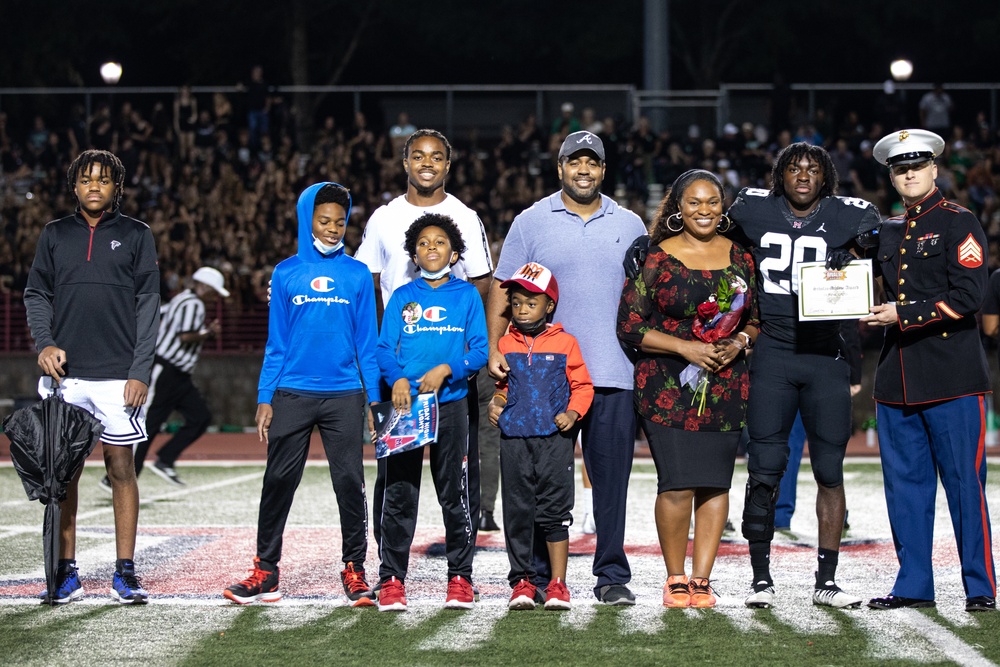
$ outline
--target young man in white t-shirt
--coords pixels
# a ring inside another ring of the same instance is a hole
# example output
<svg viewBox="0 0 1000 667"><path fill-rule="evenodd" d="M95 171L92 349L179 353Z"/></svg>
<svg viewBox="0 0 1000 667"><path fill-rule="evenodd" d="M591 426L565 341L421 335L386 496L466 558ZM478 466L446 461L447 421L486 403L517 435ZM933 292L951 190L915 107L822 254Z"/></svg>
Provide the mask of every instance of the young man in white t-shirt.
<svg viewBox="0 0 1000 667"><path fill-rule="evenodd" d="M443 134L433 129L421 129L410 135L403 148L403 165L407 178L407 192L375 210L367 222L361 244L355 254L355 258L365 263L373 274L378 316L380 324L386 303L395 289L419 277L420 273L404 249L405 232L414 220L427 213L443 214L454 220L461 233L467 249L460 260L451 269L453 274L474 284L485 302L492 279L493 267L487 235L478 214L455 197L445 192L445 182L450 168L451 146ZM470 420L468 458L468 489L474 542L479 524L479 457L478 442L479 412L477 382L474 377L469 383L469 410ZM373 501L373 530L376 541L380 541L382 500L384 493L384 460L380 460ZM483 420L484 428L492 428Z"/></svg>
<svg viewBox="0 0 1000 667"><path fill-rule="evenodd" d="M361 244L354 257L368 265L374 277L380 321L384 305L397 287L410 282L419 276L419 272L403 248L405 231L415 219L427 213L447 215L455 221L468 248L464 257L451 269L454 276L473 282L485 300L491 280L493 268L486 233L477 213L452 195L445 192L444 186L450 167L451 146L441 132L423 128L409 136L403 150L403 164L408 180L406 193L375 210L367 222Z"/></svg>

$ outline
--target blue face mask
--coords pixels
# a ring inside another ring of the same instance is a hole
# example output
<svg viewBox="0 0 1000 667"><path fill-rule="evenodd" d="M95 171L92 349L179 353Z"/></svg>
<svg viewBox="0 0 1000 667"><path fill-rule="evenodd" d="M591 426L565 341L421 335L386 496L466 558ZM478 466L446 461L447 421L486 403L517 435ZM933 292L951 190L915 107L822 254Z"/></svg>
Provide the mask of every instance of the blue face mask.
<svg viewBox="0 0 1000 667"><path fill-rule="evenodd" d="M426 279L431 280L439 279L451 272L451 266L446 266L439 271L434 273L430 273L423 269L420 270L420 276Z"/></svg>
<svg viewBox="0 0 1000 667"><path fill-rule="evenodd" d="M341 249L344 245L343 240L339 241L336 245L332 246L323 243L313 235L313 245L319 252L325 256L327 256Z"/></svg>

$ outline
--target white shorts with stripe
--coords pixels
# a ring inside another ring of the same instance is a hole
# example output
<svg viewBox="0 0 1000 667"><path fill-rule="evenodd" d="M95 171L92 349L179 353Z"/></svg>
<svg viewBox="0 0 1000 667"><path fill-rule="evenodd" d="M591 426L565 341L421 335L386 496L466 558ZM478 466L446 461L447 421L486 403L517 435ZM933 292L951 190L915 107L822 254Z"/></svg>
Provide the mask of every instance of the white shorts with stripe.
<svg viewBox="0 0 1000 667"><path fill-rule="evenodd" d="M147 439L145 424L145 407L125 407L124 399L125 380L84 380L64 377L61 383L63 397L66 402L84 409L94 415L104 426L105 430L101 438L101 442L110 445L131 447ZM44 399L52 394L53 379L48 376L40 377L38 388L39 395Z"/></svg>

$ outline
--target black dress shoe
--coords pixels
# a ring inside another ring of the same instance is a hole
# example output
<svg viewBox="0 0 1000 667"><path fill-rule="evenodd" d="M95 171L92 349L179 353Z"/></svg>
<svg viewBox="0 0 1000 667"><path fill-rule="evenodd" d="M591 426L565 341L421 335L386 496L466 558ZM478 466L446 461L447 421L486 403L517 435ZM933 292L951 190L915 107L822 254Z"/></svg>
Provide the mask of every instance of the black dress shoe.
<svg viewBox="0 0 1000 667"><path fill-rule="evenodd" d="M499 531L500 529L493 516L493 512L484 510L480 513L479 531L490 532Z"/></svg>
<svg viewBox="0 0 1000 667"><path fill-rule="evenodd" d="M966 599L966 612L992 611L996 611L996 601L994 597L984 596L978 596L976 597L971 597Z"/></svg>
<svg viewBox="0 0 1000 667"><path fill-rule="evenodd" d="M867 605L869 608L883 610L905 608L929 608L937 606L935 601L922 599L889 595L884 597L871 599Z"/></svg>

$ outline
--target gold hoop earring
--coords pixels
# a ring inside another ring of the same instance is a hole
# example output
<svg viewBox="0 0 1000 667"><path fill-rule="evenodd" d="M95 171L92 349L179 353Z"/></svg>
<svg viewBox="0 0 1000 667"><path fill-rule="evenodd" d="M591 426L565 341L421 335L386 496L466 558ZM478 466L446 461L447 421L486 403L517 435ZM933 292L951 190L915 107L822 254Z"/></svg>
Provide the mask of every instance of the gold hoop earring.
<svg viewBox="0 0 1000 667"><path fill-rule="evenodd" d="M678 212L667 218L665 225L668 230L673 233L680 233L683 229L683 222L681 216L682 215ZM670 226L670 221L676 218L680 225L676 228Z"/></svg>
<svg viewBox="0 0 1000 667"><path fill-rule="evenodd" d="M725 214L723 214L720 219L720 221L717 225L717 231L720 233L726 233L731 230L732 224L731 219Z"/></svg>

